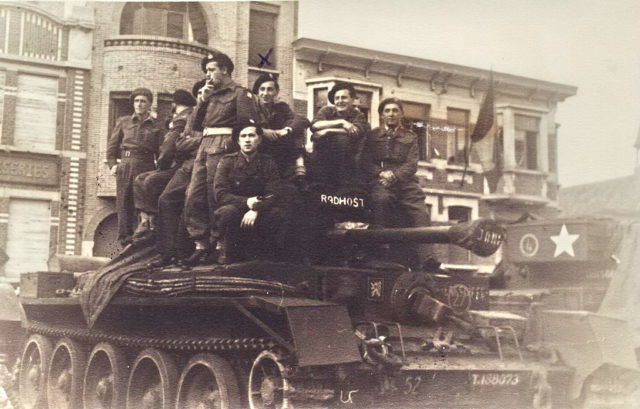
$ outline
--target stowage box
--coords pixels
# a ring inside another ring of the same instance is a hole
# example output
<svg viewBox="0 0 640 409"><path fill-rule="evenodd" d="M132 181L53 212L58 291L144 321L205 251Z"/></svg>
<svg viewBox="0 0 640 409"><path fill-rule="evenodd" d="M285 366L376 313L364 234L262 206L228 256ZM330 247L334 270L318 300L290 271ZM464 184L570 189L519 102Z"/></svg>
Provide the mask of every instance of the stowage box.
<svg viewBox="0 0 640 409"><path fill-rule="evenodd" d="M48 298L57 297L56 290L72 290L75 284L75 279L73 273L43 272L34 272L32 273L22 273L20 281L20 296L30 298Z"/></svg>

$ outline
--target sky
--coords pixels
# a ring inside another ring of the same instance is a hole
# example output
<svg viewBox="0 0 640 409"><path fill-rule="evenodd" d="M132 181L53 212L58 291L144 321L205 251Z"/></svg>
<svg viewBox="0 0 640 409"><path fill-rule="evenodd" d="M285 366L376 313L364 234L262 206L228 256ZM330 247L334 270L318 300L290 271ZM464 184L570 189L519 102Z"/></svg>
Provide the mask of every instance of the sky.
<svg viewBox="0 0 640 409"><path fill-rule="evenodd" d="M636 163L636 153L633 146L640 129L640 1L633 0L335 0L299 0L299 36L485 69L570 85L579 87L576 95L559 104L556 120L561 125L558 132L559 179L562 187L620 177L633 173Z"/></svg>

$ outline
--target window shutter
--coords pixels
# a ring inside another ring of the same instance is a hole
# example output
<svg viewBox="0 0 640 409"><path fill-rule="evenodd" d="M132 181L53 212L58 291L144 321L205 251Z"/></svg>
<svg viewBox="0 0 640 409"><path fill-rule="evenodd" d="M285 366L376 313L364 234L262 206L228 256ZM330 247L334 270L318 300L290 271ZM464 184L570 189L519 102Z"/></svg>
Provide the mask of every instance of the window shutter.
<svg viewBox="0 0 640 409"><path fill-rule="evenodd" d="M49 254L50 238L50 202L40 200L10 199L7 245L7 252L9 259L5 267L5 274L10 277L17 277L20 273L40 271L46 271Z"/></svg>
<svg viewBox="0 0 640 409"><path fill-rule="evenodd" d="M54 78L27 74L19 74L18 79L14 142L15 146L22 148L31 149L54 150L56 138L57 102L58 79Z"/></svg>

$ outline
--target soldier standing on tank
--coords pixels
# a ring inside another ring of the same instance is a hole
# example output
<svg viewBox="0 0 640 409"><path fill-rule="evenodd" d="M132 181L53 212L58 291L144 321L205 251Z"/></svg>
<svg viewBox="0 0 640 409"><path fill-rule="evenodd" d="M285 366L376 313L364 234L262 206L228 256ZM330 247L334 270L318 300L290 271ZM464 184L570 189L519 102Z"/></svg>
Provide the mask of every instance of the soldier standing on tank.
<svg viewBox="0 0 640 409"><path fill-rule="evenodd" d="M240 151L225 155L219 163L215 178L214 188L217 202L219 206L215 213L216 224L223 238L223 243L219 263L227 263L235 261L242 255L240 249L246 247L248 235L253 237L252 256L281 258L284 250L284 242L288 224L285 209L279 205L284 198L277 196L281 180L276 162L269 156L257 151L263 137L262 129L252 121L234 129L234 138L240 146Z"/></svg>
<svg viewBox="0 0 640 409"><path fill-rule="evenodd" d="M395 98L386 98L379 104L378 111L384 125L370 131L364 143L360 159L360 166L370 188L375 223L382 226L390 226L389 211L391 206L397 205L406 213L412 226L429 226L429 214L425 204L425 195L418 182L416 175L418 165L418 147L416 134L403 126L403 119L404 115L402 102Z"/></svg>
<svg viewBox="0 0 640 409"><path fill-rule="evenodd" d="M158 199L171 179L190 154L177 151L176 141L184 131L187 121L192 112L196 102L189 92L178 88L172 96L174 116L169 124L169 129L164 138L157 161L157 169L138 175L135 180L133 189L135 206L139 213L140 220L133 239L142 237L147 233L155 230L158 211Z"/></svg>
<svg viewBox="0 0 640 409"><path fill-rule="evenodd" d="M133 198L133 181L139 174L155 169L155 164L154 160L162 140L162 130L158 125L155 119L150 116L150 109L153 99L151 91L146 88L137 88L132 93L130 100L134 109L134 113L128 116L124 116L118 119L110 137L107 148L107 160L111 174L116 176L116 208L118 219L118 240L122 246L129 243L137 221Z"/></svg>
<svg viewBox="0 0 640 409"><path fill-rule="evenodd" d="M332 105L328 105L320 109L312 122L311 129L313 131L312 140L314 144L314 151L312 163L312 172L314 180L324 183L341 186L353 183L356 175L355 159L361 140L370 129L365 115L353 104L357 95L353 86L349 83L337 82L328 94L328 98Z"/></svg>
<svg viewBox="0 0 640 409"><path fill-rule="evenodd" d="M190 183L187 190L185 206L185 223L190 236L196 243L196 251L186 262L192 266L203 260L207 261L214 252L217 236L213 223L213 212L216 206L213 190L213 182L217 166L222 156L235 150L231 139L232 129L235 125L256 118L255 105L251 92L234 82L231 76L235 65L228 56L222 53L207 55L202 61L201 66L207 77L207 82L199 91L193 124L193 130L202 132L203 137L195 159Z"/></svg>
<svg viewBox="0 0 640 409"><path fill-rule="evenodd" d="M304 158L305 131L310 122L305 118L295 115L287 103L277 100L280 88L276 77L272 74L263 74L254 82L253 92L257 97L257 103L258 124L263 128L263 139L260 145L260 151L269 155L276 161L281 177L288 179L292 177L303 177L306 173Z"/></svg>

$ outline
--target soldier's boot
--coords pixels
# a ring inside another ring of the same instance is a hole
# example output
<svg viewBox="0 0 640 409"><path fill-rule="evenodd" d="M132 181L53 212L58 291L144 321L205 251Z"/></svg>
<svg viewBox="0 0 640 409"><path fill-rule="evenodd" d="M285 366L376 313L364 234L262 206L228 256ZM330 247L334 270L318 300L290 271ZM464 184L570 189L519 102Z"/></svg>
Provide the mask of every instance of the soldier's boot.
<svg viewBox="0 0 640 409"><path fill-rule="evenodd" d="M146 236L153 233L155 230L155 215L144 213L146 212L140 212L140 220L132 237L133 241L137 241Z"/></svg>
<svg viewBox="0 0 640 409"><path fill-rule="evenodd" d="M190 257L184 260L183 264L186 266L195 266L204 263L208 261L212 253L211 248L207 240L197 240L196 243L196 248Z"/></svg>

